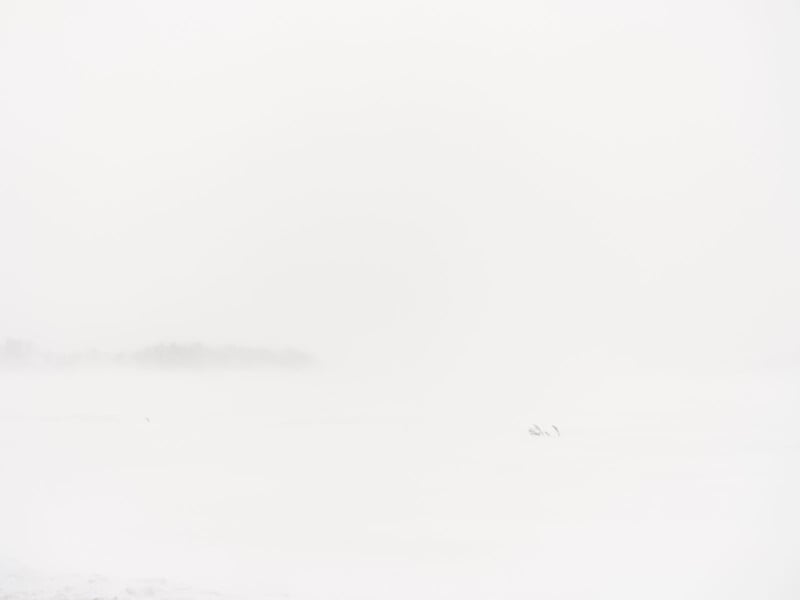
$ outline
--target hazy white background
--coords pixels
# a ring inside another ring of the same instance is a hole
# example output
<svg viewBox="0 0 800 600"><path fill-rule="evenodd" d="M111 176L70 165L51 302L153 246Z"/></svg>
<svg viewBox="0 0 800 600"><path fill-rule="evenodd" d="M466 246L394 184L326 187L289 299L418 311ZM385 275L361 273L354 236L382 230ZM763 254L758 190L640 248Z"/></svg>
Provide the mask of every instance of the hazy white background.
<svg viewBox="0 0 800 600"><path fill-rule="evenodd" d="M555 597L796 597L798 582L779 577L797 551L798 451L791 432L798 415L799 306L800 8L795 2L453 2L1 1L0 6L0 337L26 338L53 349L122 351L166 340L300 348L321 360L314 373L162 375L128 373L0 373L0 498L0 557L55 568L203 572L226 556L252 556L249 574L218 577L225 584L293 565L297 595L314 594L298 582L319 581L322 597L399 593L435 598L470 592L476 597L509 597L545 591ZM567 435L556 441L525 437L531 422L557 423ZM172 542L185 551L152 559ZM194 514L181 509L191 498L202 499Z"/></svg>

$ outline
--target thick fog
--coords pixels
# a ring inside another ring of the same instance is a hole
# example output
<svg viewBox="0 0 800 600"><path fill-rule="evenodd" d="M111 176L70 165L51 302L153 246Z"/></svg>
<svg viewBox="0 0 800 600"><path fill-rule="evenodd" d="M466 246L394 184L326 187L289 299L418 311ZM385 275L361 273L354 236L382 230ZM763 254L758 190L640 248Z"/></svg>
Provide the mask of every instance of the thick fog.
<svg viewBox="0 0 800 600"><path fill-rule="evenodd" d="M7 0L0 4L0 594L12 598L232 597L333 598L796 598L800 447L793 432L800 396L800 179L796 166L800 150L800 6L789 1L731 3L722 1L342 2Z"/></svg>

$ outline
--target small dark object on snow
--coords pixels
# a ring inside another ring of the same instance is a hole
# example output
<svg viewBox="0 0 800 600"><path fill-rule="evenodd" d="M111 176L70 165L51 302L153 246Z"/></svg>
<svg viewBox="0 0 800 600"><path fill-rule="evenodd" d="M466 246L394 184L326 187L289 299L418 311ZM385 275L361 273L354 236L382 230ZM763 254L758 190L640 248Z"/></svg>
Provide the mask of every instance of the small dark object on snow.
<svg viewBox="0 0 800 600"><path fill-rule="evenodd" d="M539 437L542 436L547 437L551 437L551 432L543 429L539 425L535 424L528 428L528 433L533 436ZM560 431L554 424L550 427L554 430L558 437L560 437Z"/></svg>

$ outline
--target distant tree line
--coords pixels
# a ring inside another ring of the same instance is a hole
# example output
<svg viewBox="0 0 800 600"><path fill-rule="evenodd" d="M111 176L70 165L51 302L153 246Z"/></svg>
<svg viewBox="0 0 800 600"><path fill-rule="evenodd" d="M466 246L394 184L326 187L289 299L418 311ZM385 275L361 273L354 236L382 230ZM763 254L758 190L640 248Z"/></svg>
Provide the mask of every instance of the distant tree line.
<svg viewBox="0 0 800 600"><path fill-rule="evenodd" d="M198 343L164 343L146 347L130 353L120 355L120 359L124 362L151 366L168 367L197 367L252 366L271 365L285 367L300 367L310 365L313 361L308 354L293 349L277 350L266 348L229 345L223 346L211 346Z"/></svg>
<svg viewBox="0 0 800 600"><path fill-rule="evenodd" d="M83 364L125 365L171 369L180 368L257 368L268 367L291 368L308 367L314 363L313 357L306 353L292 349L277 350L258 346L210 345L199 343L160 343L129 352L115 354L93 351L76 353L62 353L43 351L27 340L7 339L0 347L0 364L15 366L73 366Z"/></svg>

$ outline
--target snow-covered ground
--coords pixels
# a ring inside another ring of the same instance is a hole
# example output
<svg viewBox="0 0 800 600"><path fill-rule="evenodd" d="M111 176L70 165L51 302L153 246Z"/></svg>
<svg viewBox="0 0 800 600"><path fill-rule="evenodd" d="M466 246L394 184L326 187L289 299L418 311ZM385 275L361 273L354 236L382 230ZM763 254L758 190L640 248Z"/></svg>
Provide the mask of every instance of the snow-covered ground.
<svg viewBox="0 0 800 600"><path fill-rule="evenodd" d="M357 385L325 374L181 373L73 371L0 373L0 600L268 598L327 599L457 598L462 599L546 598L681 599L796 598L800 592L797 558L800 552L800 444L793 431L800 391L797 378L776 372L734 377L597 377L558 383L536 394L503 397L477 388L382 389L372 384ZM528 426L558 426L561 437L530 436Z"/></svg>

